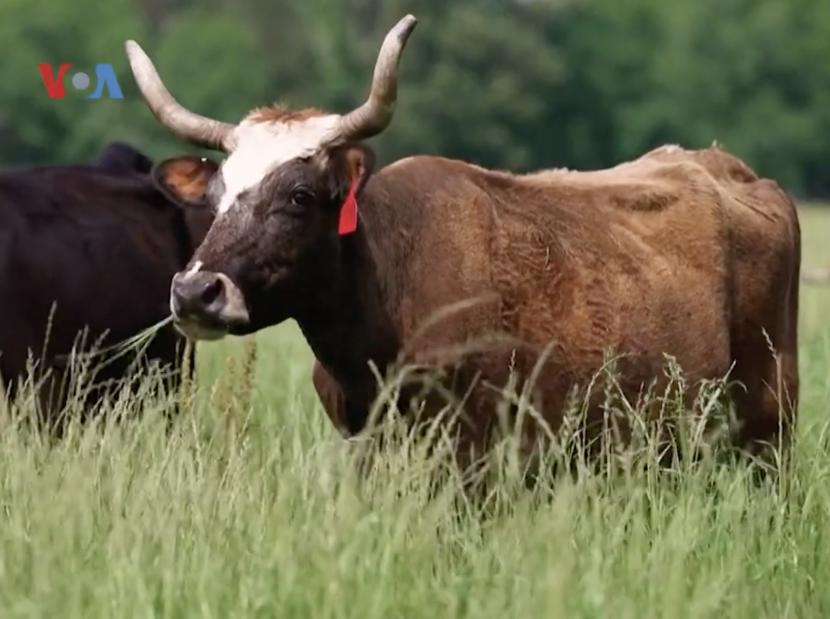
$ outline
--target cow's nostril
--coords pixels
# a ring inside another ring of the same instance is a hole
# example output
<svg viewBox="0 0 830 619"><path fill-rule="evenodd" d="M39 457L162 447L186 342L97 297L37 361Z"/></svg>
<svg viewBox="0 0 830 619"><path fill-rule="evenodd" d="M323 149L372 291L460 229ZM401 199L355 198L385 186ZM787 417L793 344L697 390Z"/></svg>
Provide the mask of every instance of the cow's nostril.
<svg viewBox="0 0 830 619"><path fill-rule="evenodd" d="M205 283L204 287L200 295L200 300L204 308L206 308L214 304L221 296L224 289L224 285L222 281L219 277L215 277Z"/></svg>
<svg viewBox="0 0 830 619"><path fill-rule="evenodd" d="M199 271L174 276L171 286L170 308L177 322L201 323L217 329L222 325L226 326L247 324L249 318L242 294L229 277L221 273Z"/></svg>

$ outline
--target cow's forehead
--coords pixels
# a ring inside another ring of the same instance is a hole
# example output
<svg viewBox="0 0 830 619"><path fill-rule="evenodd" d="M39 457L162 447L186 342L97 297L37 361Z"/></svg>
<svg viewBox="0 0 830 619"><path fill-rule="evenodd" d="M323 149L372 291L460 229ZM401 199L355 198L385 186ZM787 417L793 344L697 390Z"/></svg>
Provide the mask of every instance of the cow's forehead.
<svg viewBox="0 0 830 619"><path fill-rule="evenodd" d="M222 176L225 191L217 207L217 214L223 214L232 208L241 193L260 184L267 175L282 164L295 158L313 156L334 134L340 117L336 115L326 115L288 122L266 122L244 121L235 129L236 147L222 165Z"/></svg>

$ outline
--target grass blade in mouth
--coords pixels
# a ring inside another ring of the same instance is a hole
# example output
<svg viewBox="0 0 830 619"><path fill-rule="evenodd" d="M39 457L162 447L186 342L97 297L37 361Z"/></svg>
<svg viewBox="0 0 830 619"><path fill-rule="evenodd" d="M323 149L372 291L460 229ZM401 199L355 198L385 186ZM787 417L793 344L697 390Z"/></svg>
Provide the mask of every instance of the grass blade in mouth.
<svg viewBox="0 0 830 619"><path fill-rule="evenodd" d="M144 352L158 332L173 321L173 316L169 315L160 321L121 341L100 349L76 352L74 350L68 354L55 356L53 363L63 366L67 365L71 357L83 357L90 359L113 353L104 361L105 365L110 363L134 351L140 356Z"/></svg>

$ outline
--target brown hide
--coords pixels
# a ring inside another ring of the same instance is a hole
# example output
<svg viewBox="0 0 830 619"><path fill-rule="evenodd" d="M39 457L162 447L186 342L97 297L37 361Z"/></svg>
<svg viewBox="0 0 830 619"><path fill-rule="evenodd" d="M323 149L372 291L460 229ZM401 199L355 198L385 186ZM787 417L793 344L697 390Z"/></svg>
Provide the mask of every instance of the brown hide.
<svg viewBox="0 0 830 619"><path fill-rule="evenodd" d="M534 391L535 400L552 430L558 429L566 396L573 385L586 385L602 366L608 350L623 355L619 365L623 387L632 395L663 372L666 353L676 358L691 385L702 379L730 376L745 385L734 391L741 428L738 442L753 449L763 441L776 441L779 424L787 431L798 394L796 333L800 236L794 204L774 182L758 178L744 163L720 149L692 151L666 146L612 169L592 172L553 171L517 176L435 157L411 157L388 166L370 180L360 204L361 226L374 262L385 307L408 361L457 367L454 389L459 398L470 391L461 436L465 443L480 446L495 422L495 395L485 384L505 385L511 367L527 378L543 349L551 344L550 355ZM344 434L360 429L346 423L349 387L330 378L343 368L327 368L315 367L315 385L329 415ZM485 352L458 354L460 344L479 345L492 334L505 334L511 341L487 345Z"/></svg>

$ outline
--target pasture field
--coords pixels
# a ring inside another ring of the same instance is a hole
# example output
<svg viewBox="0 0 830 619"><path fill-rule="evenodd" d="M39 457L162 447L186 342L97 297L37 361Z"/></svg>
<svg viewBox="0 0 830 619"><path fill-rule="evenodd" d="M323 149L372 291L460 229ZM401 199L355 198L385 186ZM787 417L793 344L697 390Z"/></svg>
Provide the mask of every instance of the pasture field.
<svg viewBox="0 0 830 619"><path fill-rule="evenodd" d="M51 440L31 430L13 410L3 413L0 441L0 618L216 617L353 617L358 618L437 617L662 617L830 617L830 441L827 415L830 393L830 288L803 287L801 308L802 407L791 466L779 476L760 478L748 463L728 464L706 458L661 471L656 467L623 467L615 474L565 475L531 490L523 489L508 456L485 504L467 502L450 474L438 480L441 464L418 449L388 448L377 456L369 473L359 478L354 465L354 447L337 438L310 388L310 353L292 324L258 335L256 351L243 340L201 346L196 388L176 397L193 399L168 429L161 401L139 397L120 401L100 423L70 426L63 441ZM805 208L802 213L805 266L830 265L830 209Z"/></svg>

